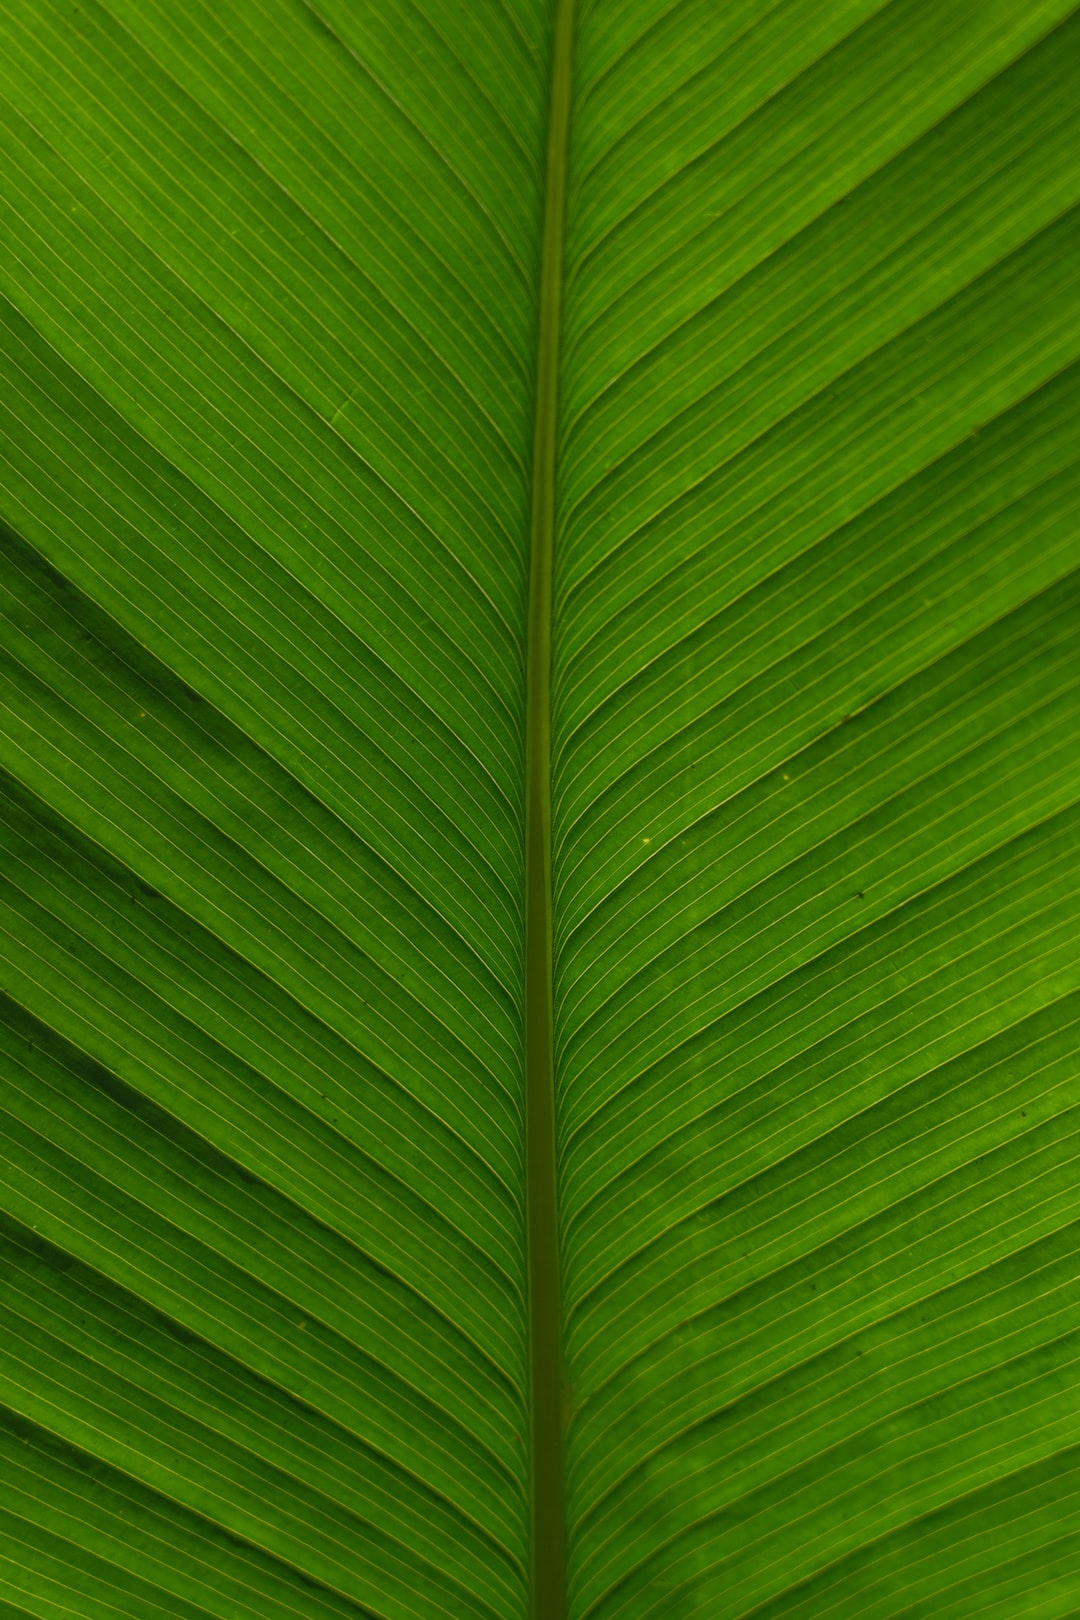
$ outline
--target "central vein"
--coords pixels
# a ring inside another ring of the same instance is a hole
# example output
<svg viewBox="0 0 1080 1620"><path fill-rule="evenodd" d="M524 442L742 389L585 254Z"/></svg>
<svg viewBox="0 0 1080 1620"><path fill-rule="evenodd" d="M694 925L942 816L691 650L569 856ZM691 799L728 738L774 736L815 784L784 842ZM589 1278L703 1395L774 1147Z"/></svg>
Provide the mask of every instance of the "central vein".
<svg viewBox="0 0 1080 1620"><path fill-rule="evenodd" d="M556 1182L552 978L550 738L551 641L558 385L566 180L575 0L557 0L552 66L539 303L533 467L527 673L526 778L526 1145L531 1387L532 1620L564 1620L566 1605L562 1346Z"/></svg>

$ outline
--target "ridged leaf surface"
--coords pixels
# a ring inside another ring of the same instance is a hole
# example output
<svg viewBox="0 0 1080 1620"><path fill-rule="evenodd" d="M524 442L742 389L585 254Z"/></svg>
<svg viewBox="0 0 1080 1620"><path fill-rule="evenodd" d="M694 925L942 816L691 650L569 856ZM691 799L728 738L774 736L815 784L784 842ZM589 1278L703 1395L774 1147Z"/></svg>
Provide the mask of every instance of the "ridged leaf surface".
<svg viewBox="0 0 1080 1620"><path fill-rule="evenodd" d="M577 0L257 0L7 0L0 23L0 1265L0 1614L7 1620L563 1620L1068 1620L1080 1606L1080 13L1066 0ZM529 1313L552 1308L529 1282L526 1008L529 563L536 550L537 378L557 361L549 819L559 1324L564 1462L565 1602L532 1603L534 1515ZM554 163L567 177L555 323L543 223ZM557 16L569 27L569 135L548 140Z"/></svg>

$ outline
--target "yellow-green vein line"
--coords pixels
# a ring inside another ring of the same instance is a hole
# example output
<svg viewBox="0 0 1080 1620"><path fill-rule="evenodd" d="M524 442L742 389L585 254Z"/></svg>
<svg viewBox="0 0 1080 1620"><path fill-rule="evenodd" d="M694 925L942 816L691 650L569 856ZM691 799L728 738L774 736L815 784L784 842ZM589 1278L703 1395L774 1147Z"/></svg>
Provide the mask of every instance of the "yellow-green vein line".
<svg viewBox="0 0 1080 1620"><path fill-rule="evenodd" d="M555 1149L555 1110L552 1033L551 901L550 687L558 386L566 180L575 0L557 0L553 46L539 298L533 466L527 672L526 782L526 1102L530 1328L532 1620L564 1620L566 1609L562 1343Z"/></svg>

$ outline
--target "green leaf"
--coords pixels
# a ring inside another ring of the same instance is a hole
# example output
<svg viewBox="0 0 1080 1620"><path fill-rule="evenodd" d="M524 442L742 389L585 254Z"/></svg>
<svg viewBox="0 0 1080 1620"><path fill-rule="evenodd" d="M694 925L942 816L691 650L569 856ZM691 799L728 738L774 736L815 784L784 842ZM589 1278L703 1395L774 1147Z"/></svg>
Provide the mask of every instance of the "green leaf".
<svg viewBox="0 0 1080 1620"><path fill-rule="evenodd" d="M1061 0L214 0L8 0L0 25L0 1106L0 1617L4 1620L675 1620L1068 1620L1080 1611L1080 666L1080 11Z"/></svg>

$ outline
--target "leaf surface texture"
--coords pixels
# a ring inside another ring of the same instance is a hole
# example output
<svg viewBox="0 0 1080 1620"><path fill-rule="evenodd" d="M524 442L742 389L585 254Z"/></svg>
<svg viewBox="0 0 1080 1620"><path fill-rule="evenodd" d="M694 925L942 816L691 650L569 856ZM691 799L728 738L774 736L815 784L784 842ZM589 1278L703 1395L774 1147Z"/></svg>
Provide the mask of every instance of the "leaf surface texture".
<svg viewBox="0 0 1080 1620"><path fill-rule="evenodd" d="M3 1055L0 1611L5 1620L515 1619L530 1612L530 1405L524 1030L526 658L540 269L555 8L550 0L184 0L9 0L0 27L0 551L0 1049ZM1078 1099L1080 846L1080 20L1067 0L577 0L563 254L551 669L551 910L569 1617L1066 1620L1080 1607Z"/></svg>

